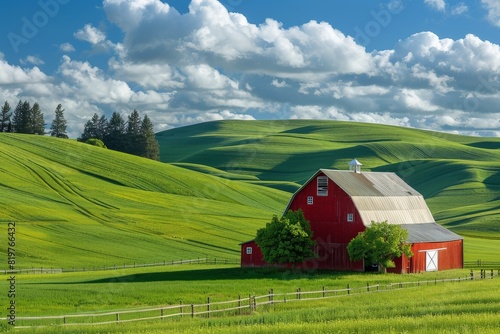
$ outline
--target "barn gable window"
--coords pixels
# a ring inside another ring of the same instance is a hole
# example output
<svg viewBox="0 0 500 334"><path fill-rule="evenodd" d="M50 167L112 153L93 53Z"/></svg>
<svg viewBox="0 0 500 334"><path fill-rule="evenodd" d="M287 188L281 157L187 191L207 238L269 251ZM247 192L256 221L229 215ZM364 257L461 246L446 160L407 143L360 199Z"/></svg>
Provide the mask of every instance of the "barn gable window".
<svg viewBox="0 0 500 334"><path fill-rule="evenodd" d="M307 199L307 203L308 205L312 205L313 203L313 196L308 196Z"/></svg>
<svg viewBox="0 0 500 334"><path fill-rule="evenodd" d="M354 221L354 217L353 213L348 213L347 216L347 220L348 222L352 222Z"/></svg>
<svg viewBox="0 0 500 334"><path fill-rule="evenodd" d="M247 247L246 250L246 254L251 255L253 250L252 247Z"/></svg>
<svg viewBox="0 0 500 334"><path fill-rule="evenodd" d="M317 179L317 195L320 196L328 196L328 177L326 176L319 176Z"/></svg>

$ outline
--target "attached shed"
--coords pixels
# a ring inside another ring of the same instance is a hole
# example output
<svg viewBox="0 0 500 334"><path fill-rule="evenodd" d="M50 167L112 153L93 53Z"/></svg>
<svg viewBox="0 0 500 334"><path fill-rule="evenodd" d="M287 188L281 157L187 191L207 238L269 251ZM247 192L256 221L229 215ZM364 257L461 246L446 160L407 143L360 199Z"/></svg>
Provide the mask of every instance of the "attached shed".
<svg viewBox="0 0 500 334"><path fill-rule="evenodd" d="M410 260L404 257L395 259L396 267L388 270L400 273L412 273L450 269L463 267L463 238L436 223L422 195L406 183L394 173L384 172L361 172L361 164L356 160L352 160L350 171L319 169L293 196L284 211L302 209L306 219L310 221L313 237L317 241L316 250L319 258L299 264L302 268L363 271L370 269L371 264L366 264L362 261L354 262L350 261L347 250L348 243L359 233L363 231L374 222L386 221L391 224L398 224L409 232L407 243L411 244L414 255ZM253 240L242 245L241 266L265 266L260 250Z"/></svg>

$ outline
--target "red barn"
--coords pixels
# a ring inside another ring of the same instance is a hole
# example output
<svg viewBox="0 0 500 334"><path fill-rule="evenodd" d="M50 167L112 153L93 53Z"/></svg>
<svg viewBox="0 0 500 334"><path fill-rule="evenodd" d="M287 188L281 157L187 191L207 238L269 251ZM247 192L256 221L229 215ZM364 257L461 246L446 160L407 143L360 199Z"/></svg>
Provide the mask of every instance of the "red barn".
<svg viewBox="0 0 500 334"><path fill-rule="evenodd" d="M353 159L350 171L320 169L293 195L285 211L302 209L306 219L310 221L316 243L316 251L318 258L301 263L298 267L313 269L348 270L360 271L371 270L371 265L362 261L354 262L350 261L347 250L348 243L373 222L386 221L391 224L397 224L408 231L408 242L411 246L414 256L408 259L403 256L395 260L396 267L387 271L401 273L414 273L459 268L463 268L463 238L436 223L422 195L406 183L394 173L380 172L361 172L360 163ZM241 244L241 266L266 266L260 248L252 241Z"/></svg>

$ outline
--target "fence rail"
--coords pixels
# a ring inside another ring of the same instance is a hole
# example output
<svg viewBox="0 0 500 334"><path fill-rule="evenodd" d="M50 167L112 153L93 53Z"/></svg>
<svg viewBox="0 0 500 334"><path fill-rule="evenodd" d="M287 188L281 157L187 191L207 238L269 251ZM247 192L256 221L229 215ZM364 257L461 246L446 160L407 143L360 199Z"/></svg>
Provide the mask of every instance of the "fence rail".
<svg viewBox="0 0 500 334"><path fill-rule="evenodd" d="M469 275L464 277L407 282L401 282L385 284L375 284L352 288L348 283L346 288L330 290L325 287L316 291L303 291L299 288L293 292L275 294L272 288L267 295L242 297L241 295L235 300L214 302L208 297L206 303L200 304L183 304L181 300L178 305L170 305L141 309L135 309L97 313L89 313L66 315L30 317L16 317L16 321L23 324L15 327L24 328L53 325L68 326L99 325L160 319L162 320L173 317L186 317L205 316L209 318L212 314L224 313L230 315L250 314L259 307L281 303L308 301L352 295L418 287L426 285L434 285L453 282L461 282L482 279L492 279L500 276L500 269L481 269L476 271L471 270Z"/></svg>
<svg viewBox="0 0 500 334"><path fill-rule="evenodd" d="M480 259L479 259L475 261L464 261L464 268L478 268L485 267L490 268L494 267L495 268L499 268L500 266L500 261L484 261Z"/></svg>
<svg viewBox="0 0 500 334"><path fill-rule="evenodd" d="M116 270L125 269L147 267L154 267L174 265L193 264L209 264L213 265L220 264L240 264L240 260L236 259L198 258L197 259L175 260L152 263L140 263L117 265L97 267L96 266L90 267L77 268L73 267L69 268L38 268L34 267L30 268L11 270L0 270L0 273L5 274L53 274L67 272L77 272L100 271Z"/></svg>

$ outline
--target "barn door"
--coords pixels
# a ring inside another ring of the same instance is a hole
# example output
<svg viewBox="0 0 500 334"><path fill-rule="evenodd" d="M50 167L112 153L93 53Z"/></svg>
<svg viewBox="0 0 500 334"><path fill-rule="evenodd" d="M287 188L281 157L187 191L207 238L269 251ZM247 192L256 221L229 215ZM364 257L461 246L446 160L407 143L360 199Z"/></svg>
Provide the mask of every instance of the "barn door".
<svg viewBox="0 0 500 334"><path fill-rule="evenodd" d="M437 271L438 269L438 251L436 250L428 250L430 251L426 251L426 271Z"/></svg>

